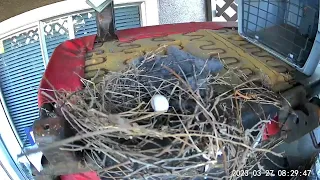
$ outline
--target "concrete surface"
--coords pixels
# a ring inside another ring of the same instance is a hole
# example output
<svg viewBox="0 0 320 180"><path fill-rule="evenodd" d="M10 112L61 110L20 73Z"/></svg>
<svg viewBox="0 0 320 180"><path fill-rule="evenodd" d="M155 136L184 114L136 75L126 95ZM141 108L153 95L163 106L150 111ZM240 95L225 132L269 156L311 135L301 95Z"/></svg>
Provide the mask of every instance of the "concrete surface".
<svg viewBox="0 0 320 180"><path fill-rule="evenodd" d="M1 22L9 18L20 14L33 9L50 4L61 1L63 0L0 0L0 22Z"/></svg>
<svg viewBox="0 0 320 180"><path fill-rule="evenodd" d="M205 0L159 0L159 12L160 24L170 24L175 23L192 22L201 22L206 21L206 5Z"/></svg>

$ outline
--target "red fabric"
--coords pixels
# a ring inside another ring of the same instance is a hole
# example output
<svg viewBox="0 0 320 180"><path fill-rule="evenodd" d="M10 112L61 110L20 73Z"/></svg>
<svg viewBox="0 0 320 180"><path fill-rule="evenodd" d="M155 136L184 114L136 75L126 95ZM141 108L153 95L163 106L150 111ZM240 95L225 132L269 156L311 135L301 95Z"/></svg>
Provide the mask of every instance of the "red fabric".
<svg viewBox="0 0 320 180"><path fill-rule="evenodd" d="M264 131L263 136L263 140L267 140L270 136L276 135L280 130L278 117L277 115L270 123L267 123L267 124Z"/></svg>
<svg viewBox="0 0 320 180"><path fill-rule="evenodd" d="M60 179L63 180L100 180L100 179L95 172L86 172L84 173L73 174L65 175L60 176Z"/></svg>
<svg viewBox="0 0 320 180"><path fill-rule="evenodd" d="M216 29L214 30L220 29L226 27L237 27L237 22L191 22L189 23L171 24L165 25L153 26L138 28L123 30L119 31L116 33L119 39L119 41L123 41L123 42L136 40L138 39L151 38L164 36L172 34L176 34L192 32L196 31L200 29Z"/></svg>
<svg viewBox="0 0 320 180"><path fill-rule="evenodd" d="M79 76L82 77L84 76L85 55L88 50L92 50L96 35L91 35L93 36L89 36L72 40L69 40L59 45L55 50L48 64L42 79L40 83L40 88L38 92L38 105L40 108L43 104L53 102L46 97L40 92L44 91L48 94L54 97L52 89L59 90L76 91L82 89L83 84L81 82Z"/></svg>

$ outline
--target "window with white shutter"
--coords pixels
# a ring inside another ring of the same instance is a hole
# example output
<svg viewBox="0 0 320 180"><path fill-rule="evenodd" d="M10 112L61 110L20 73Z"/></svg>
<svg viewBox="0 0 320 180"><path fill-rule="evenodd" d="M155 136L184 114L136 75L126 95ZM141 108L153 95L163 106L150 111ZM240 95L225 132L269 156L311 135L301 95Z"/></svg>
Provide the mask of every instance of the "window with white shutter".
<svg viewBox="0 0 320 180"><path fill-rule="evenodd" d="M39 39L39 32L38 28L25 30L24 32L2 40L4 51L1 55L0 66L0 73L1 79L0 83L3 97L10 117L11 118L22 143L27 146L29 145L25 132L25 128L32 126L33 122L38 119L39 112L37 102L37 90L45 68L43 61Z"/></svg>
<svg viewBox="0 0 320 180"><path fill-rule="evenodd" d="M63 16L47 21L43 21L41 26L30 28L2 40L4 52L0 52L0 84L3 96L4 104L19 136L22 143L26 146L30 145L26 134L25 129L32 126L33 122L39 118L39 113L37 101L37 93L40 81L45 69L45 63L51 56L56 47L63 42L71 38L69 26L73 28L75 38L96 34L97 28L95 16L95 12L91 11L72 15ZM115 8L115 26L117 30L141 27L142 23L141 21L139 5L133 6ZM43 53L41 47L41 42L46 54L44 58ZM44 35L40 37L39 27Z"/></svg>

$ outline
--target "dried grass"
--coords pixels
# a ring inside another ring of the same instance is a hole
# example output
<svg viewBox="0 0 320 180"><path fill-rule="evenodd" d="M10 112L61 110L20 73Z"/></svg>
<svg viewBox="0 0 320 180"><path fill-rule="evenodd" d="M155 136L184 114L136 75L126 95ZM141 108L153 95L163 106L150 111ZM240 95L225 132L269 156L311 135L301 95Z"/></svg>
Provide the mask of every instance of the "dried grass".
<svg viewBox="0 0 320 180"><path fill-rule="evenodd" d="M281 157L281 154L271 151L282 139L271 139L261 143L261 137L266 123L272 121L268 114L263 114L259 121L252 127L245 129L242 123L242 115L244 106L253 105L262 108L263 105L280 106L279 96L260 83L261 79L250 80L238 70L229 68L226 73L218 75L211 75L206 78L206 88L194 91L185 79L168 67L162 67L173 74L172 79L163 79L152 76L144 75L142 66L137 67L131 67L121 72L111 72L104 76L103 80L99 83L83 79L84 89L75 93L56 92L56 101L60 106L63 115L76 132L76 136L72 137L51 145L47 148L58 147L63 151L79 151L84 153L95 163L100 167L97 171L101 177L116 179L134 178L139 179L174 179L185 178L189 179L198 178L218 179L225 178L237 179L232 173L241 170L250 170L257 167L263 171L263 166L259 163L269 154ZM171 106L167 112L153 112L149 101L154 94L161 94L167 97ZM155 53L148 53L144 60L152 61ZM234 78L241 80L237 83L231 83Z"/></svg>

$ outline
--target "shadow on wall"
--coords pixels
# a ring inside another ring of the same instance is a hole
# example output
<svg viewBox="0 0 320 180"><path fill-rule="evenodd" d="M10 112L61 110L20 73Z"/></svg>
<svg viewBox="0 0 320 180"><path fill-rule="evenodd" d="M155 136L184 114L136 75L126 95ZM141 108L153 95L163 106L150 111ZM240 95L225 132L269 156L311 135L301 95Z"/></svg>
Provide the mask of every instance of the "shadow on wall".
<svg viewBox="0 0 320 180"><path fill-rule="evenodd" d="M186 0L182 1L178 0L159 0L159 10L160 24L171 24L175 23L192 22L202 22L206 21L206 5L205 0Z"/></svg>

